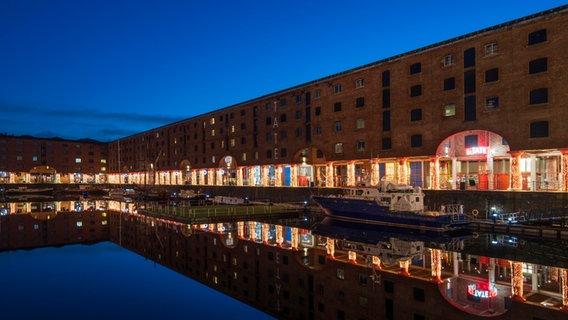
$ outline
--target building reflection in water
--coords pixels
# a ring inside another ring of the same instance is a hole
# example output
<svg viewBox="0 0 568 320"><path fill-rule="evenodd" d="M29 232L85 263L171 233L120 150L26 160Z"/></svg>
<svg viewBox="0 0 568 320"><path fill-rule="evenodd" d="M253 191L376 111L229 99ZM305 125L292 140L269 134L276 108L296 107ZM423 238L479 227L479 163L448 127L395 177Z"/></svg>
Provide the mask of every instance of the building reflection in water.
<svg viewBox="0 0 568 320"><path fill-rule="evenodd" d="M143 256L278 318L315 319L476 319L491 317L502 319L568 319L567 280L568 257L565 240L544 239L497 234L482 234L467 232L435 234L344 222L316 216L278 217L264 221L213 222L196 224L180 222L138 214L134 203L100 200L85 201L9 203L0 207L0 250L6 250L109 240Z"/></svg>

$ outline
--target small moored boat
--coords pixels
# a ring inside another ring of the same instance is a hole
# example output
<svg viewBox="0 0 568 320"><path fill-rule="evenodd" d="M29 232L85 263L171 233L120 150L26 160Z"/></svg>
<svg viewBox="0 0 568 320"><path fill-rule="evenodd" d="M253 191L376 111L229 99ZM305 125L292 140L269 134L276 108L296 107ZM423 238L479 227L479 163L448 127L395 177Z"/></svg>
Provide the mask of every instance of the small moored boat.
<svg viewBox="0 0 568 320"><path fill-rule="evenodd" d="M377 188L369 187L362 187L344 188L342 196L312 196L312 198L327 215L344 220L402 227L441 231L463 228L469 224L463 211L463 206L458 204L442 205L438 211L424 210L424 194L420 188L404 184L396 184L386 181L382 181Z"/></svg>

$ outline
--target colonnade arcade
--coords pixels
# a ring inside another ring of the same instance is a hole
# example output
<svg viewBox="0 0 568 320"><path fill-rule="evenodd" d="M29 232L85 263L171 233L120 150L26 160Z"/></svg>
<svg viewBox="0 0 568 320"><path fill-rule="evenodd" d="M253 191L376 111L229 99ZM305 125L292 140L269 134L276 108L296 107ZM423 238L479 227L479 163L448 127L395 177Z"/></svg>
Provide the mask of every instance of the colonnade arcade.
<svg viewBox="0 0 568 320"><path fill-rule="evenodd" d="M220 185L250 186L331 187L360 186L375 186L382 179L429 189L495 190L568 191L568 149L511 151L506 139L493 132L481 130L470 130L457 133L448 137L439 144L435 155L414 157L360 159L336 161L326 161L323 152L315 148L299 150L291 164L271 164L251 166L240 166L234 156L227 155L221 159L216 167L193 169L189 161L183 161L178 170L170 170L151 172L152 177L148 178L148 173L130 173L109 175L109 183L129 183L167 185Z"/></svg>
<svg viewBox="0 0 568 320"><path fill-rule="evenodd" d="M430 156L387 158L378 156L368 159L359 159L335 161L326 160L324 153L316 148L299 149L292 158L292 162L287 164L271 164L247 166L240 165L234 156L226 155L216 161L215 165L209 168L195 168L189 160L182 160L176 170L160 170L151 166L148 170L140 172L131 172L125 166L120 173L59 173L55 168L48 166L33 167L29 172L6 172L2 179L4 183L96 183L154 185L211 185L258 186L323 187L376 186L381 179L435 190L472 189L476 190L551 191L568 191L568 149L524 150L511 150L505 138L493 132L481 130L470 130L457 133L444 139L438 146L435 154Z"/></svg>

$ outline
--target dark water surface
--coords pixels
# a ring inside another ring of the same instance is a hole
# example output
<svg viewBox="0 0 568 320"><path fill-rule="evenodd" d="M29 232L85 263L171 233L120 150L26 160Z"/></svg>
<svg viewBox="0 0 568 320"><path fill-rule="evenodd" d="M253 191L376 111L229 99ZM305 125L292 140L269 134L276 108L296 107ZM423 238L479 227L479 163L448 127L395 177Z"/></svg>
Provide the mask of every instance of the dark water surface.
<svg viewBox="0 0 568 320"><path fill-rule="evenodd" d="M268 315L174 271L146 259L111 242L104 242L92 245L73 245L57 248L40 248L27 251L23 250L0 252L0 319L6 320L19 319L194 319L274 319Z"/></svg>

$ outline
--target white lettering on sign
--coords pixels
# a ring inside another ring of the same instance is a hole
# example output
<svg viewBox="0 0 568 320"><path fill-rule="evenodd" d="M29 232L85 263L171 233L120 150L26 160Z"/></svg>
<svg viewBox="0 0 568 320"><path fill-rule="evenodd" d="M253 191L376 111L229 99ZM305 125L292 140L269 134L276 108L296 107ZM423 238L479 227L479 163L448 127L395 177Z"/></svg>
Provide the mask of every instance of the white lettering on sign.
<svg viewBox="0 0 568 320"><path fill-rule="evenodd" d="M466 154L469 155L487 154L487 147L472 147L466 149Z"/></svg>

